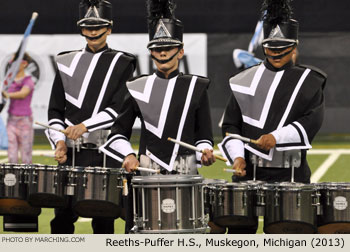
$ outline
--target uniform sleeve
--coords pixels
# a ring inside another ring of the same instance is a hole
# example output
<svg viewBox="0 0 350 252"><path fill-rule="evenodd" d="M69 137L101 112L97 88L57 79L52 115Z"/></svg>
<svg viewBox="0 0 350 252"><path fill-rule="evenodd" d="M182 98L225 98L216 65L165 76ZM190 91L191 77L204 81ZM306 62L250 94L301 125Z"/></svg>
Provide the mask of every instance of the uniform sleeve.
<svg viewBox="0 0 350 252"><path fill-rule="evenodd" d="M203 94L199 102L199 107L197 111L196 112L195 125L196 123L195 130L195 146L200 149L202 150L204 149L208 149L212 150L213 148L213 141L212 124L210 110L209 100L208 96L207 89L203 92ZM197 161L201 161L202 153L198 152L196 152L196 157Z"/></svg>
<svg viewBox="0 0 350 252"><path fill-rule="evenodd" d="M131 136L132 130L136 117L140 115L138 107L135 101L128 92L125 99L120 113L116 119L111 129L111 133L109 137L107 142L102 146L100 148L101 151L120 162L123 162L124 158L128 155L134 153L130 141L129 141Z"/></svg>
<svg viewBox="0 0 350 252"><path fill-rule="evenodd" d="M233 94L232 93L225 109L223 121L222 126L222 134L224 138L222 142L218 144L219 149L224 157L228 160L227 165L233 165L234 160L238 157L244 158L244 143L240 140L234 139L230 136L226 136L226 132L236 134L242 135L241 131L242 125L243 119L242 121L242 116L240 108Z"/></svg>
<svg viewBox="0 0 350 252"><path fill-rule="evenodd" d="M276 140L276 151L282 151L296 149L308 149L312 148L311 143L316 134L321 127L323 120L325 107L323 90L321 87L310 100L310 101L302 117L283 127L272 132Z"/></svg>
<svg viewBox="0 0 350 252"><path fill-rule="evenodd" d="M108 128L112 126L119 113L121 109L122 103L127 93L126 82L132 77L135 65L133 61L134 59L130 57L125 57L126 61L126 65L125 69L122 73L119 83L115 83L119 87L114 92L114 94L112 98L109 102L108 106L95 115L88 119L83 122L89 132L95 131L95 130ZM123 64L121 62L121 67Z"/></svg>
<svg viewBox="0 0 350 252"><path fill-rule="evenodd" d="M65 105L66 107L65 100L66 102L64 90L61 78L59 72L57 71L52 88L50 98L48 112L48 125L60 129L65 129L66 127L64 122L65 114ZM65 141L67 139L63 133L49 129L46 129L45 133L53 149L54 149L57 142L61 140Z"/></svg>

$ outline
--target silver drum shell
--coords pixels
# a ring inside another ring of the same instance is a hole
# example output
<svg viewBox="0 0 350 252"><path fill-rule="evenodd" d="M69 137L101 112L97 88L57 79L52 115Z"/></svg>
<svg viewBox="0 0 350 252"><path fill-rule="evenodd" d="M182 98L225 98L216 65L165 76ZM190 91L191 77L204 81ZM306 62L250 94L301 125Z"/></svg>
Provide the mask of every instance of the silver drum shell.
<svg viewBox="0 0 350 252"><path fill-rule="evenodd" d="M121 213L122 201L122 194L124 174L117 169L93 167L75 167L69 171L68 177L68 181L66 189L66 194L74 196L73 210L80 216L90 218L98 217L115 218L119 217Z"/></svg>
<svg viewBox="0 0 350 252"><path fill-rule="evenodd" d="M207 229L207 225L208 221L204 214L203 197L203 178L198 175L157 175L153 176L135 177L132 180L134 207L134 213L135 233L205 233Z"/></svg>
<svg viewBox="0 0 350 252"><path fill-rule="evenodd" d="M275 184L267 184L263 186L263 190L265 197L265 205L264 228L265 233L289 234L310 233L316 233L317 210L317 206L315 198L317 197L317 191L314 186L300 183L277 183Z"/></svg>
<svg viewBox="0 0 350 252"><path fill-rule="evenodd" d="M255 198L256 191L251 188L248 184L244 183L228 183L221 185L217 185L214 189L214 199L212 203L213 215L213 222L220 226L234 227L238 227L251 226L257 224L256 209L255 210L256 202L256 196Z"/></svg>
<svg viewBox="0 0 350 252"><path fill-rule="evenodd" d="M1 164L0 167L0 215L4 215L8 214L13 215L28 215L35 216L40 215L41 209L30 206L27 200L28 194L29 172L29 165L21 164Z"/></svg>
<svg viewBox="0 0 350 252"><path fill-rule="evenodd" d="M30 169L29 184L29 193L28 202L33 206L49 208L64 207L67 205L67 199L64 193L64 189L66 185L68 173L69 169L66 167L62 167L50 165L45 165L33 164Z"/></svg>
<svg viewBox="0 0 350 252"><path fill-rule="evenodd" d="M321 194L321 201L322 213L318 219L318 232L326 234L349 234L350 232L350 183L340 182L327 182L318 184L319 189Z"/></svg>

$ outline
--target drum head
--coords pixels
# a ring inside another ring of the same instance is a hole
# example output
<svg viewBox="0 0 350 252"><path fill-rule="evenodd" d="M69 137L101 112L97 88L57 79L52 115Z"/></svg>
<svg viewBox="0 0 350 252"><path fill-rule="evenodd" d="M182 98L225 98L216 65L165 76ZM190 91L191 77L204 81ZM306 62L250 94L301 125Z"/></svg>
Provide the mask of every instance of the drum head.
<svg viewBox="0 0 350 252"><path fill-rule="evenodd" d="M241 182L228 182L230 183L226 183L222 185L218 185L218 187L222 188L224 190L235 190L239 191L244 190L248 190L249 185L247 183Z"/></svg>
<svg viewBox="0 0 350 252"><path fill-rule="evenodd" d="M324 182L319 184L321 189L336 190L350 190L350 183L344 182Z"/></svg>
<svg viewBox="0 0 350 252"><path fill-rule="evenodd" d="M311 190L316 189L314 185L312 184L306 184L294 182L280 182L278 186L279 190L286 191L292 191L307 190Z"/></svg>
<svg viewBox="0 0 350 252"><path fill-rule="evenodd" d="M137 176L132 179L132 183L135 184L161 184L186 183L200 183L203 181L203 177L200 175L154 175L152 176Z"/></svg>
<svg viewBox="0 0 350 252"><path fill-rule="evenodd" d="M340 222L338 223L332 223L320 226L319 228L318 226L318 233L323 234L350 234L350 222Z"/></svg>
<svg viewBox="0 0 350 252"><path fill-rule="evenodd" d="M316 233L316 227L309 223L293 221L284 221L282 222L276 222L266 225L265 224L263 229L265 234L311 234Z"/></svg>

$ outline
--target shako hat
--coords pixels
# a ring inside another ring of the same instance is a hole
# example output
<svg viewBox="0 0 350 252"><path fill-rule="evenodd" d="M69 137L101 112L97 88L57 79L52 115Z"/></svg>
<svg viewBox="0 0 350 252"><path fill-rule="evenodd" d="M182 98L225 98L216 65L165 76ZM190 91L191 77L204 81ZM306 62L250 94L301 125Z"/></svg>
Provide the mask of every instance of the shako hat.
<svg viewBox="0 0 350 252"><path fill-rule="evenodd" d="M174 12L176 5L173 0L147 0L147 12L149 38L149 42L146 48L150 49L160 47L179 46L183 46L183 25L181 21L175 18Z"/></svg>
<svg viewBox="0 0 350 252"><path fill-rule="evenodd" d="M98 27L108 27L113 25L112 14L112 5L109 1L103 0L82 0L79 5L79 20L77 23L78 27L82 28L87 27L87 28Z"/></svg>
<svg viewBox="0 0 350 252"><path fill-rule="evenodd" d="M291 0L264 0L262 7L262 18L263 22L264 38L262 42L263 47L273 49L282 49L293 46L298 44L298 32L299 26L298 21L291 18L292 13L292 9L290 5Z"/></svg>

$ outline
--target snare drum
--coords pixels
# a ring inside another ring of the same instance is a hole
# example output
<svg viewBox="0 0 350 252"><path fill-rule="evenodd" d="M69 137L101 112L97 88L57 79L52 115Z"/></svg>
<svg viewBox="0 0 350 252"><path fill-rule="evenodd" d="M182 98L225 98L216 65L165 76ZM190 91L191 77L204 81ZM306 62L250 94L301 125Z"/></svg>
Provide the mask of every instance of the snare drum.
<svg viewBox="0 0 350 252"><path fill-rule="evenodd" d="M157 175L153 176L135 177L132 180L134 207L134 221L135 225L134 230L137 233L205 233L208 221L204 214L202 185L203 178L199 175Z"/></svg>
<svg viewBox="0 0 350 252"><path fill-rule="evenodd" d="M255 192L252 188L248 183L240 182L241 183L231 182L233 183L219 184L213 189L214 193L214 198L212 203L213 213L213 221L218 225L228 227L236 227L251 226L255 225L257 220L255 210Z"/></svg>
<svg viewBox="0 0 350 252"><path fill-rule="evenodd" d="M64 188L67 183L68 168L50 165L46 165L32 164L31 167L29 177L29 193L28 202L33 206L50 208L59 207L63 207L68 203L64 194Z"/></svg>
<svg viewBox="0 0 350 252"><path fill-rule="evenodd" d="M212 212L213 214L212 205L214 194L214 190L217 185L221 185L227 183L227 181L223 179L204 179L203 181L203 185L204 203L204 212L210 216L210 220L212 217Z"/></svg>
<svg viewBox="0 0 350 252"><path fill-rule="evenodd" d="M19 164L1 164L0 167L0 215L4 215L8 214L13 215L29 215L36 216L40 214L41 210L40 208L35 208L29 205L27 201L28 190L29 174L30 169L29 165Z"/></svg>
<svg viewBox="0 0 350 252"><path fill-rule="evenodd" d="M125 173L121 172L117 169L94 167L74 167L76 168L71 168L68 174L68 180L65 194L74 196L73 203L73 209L79 216L92 218L97 217L116 218L120 216L122 201L123 180Z"/></svg>
<svg viewBox="0 0 350 252"><path fill-rule="evenodd" d="M282 183L266 184L262 188L264 196L265 211L264 222L264 233L287 234L314 233L316 232L317 209L319 206L319 196L316 187L311 184L285 182Z"/></svg>
<svg viewBox="0 0 350 252"><path fill-rule="evenodd" d="M318 220L318 232L324 234L350 234L350 213L349 209L350 195L350 183L334 183L326 182L318 184L320 190L321 196L321 202L322 210Z"/></svg>

